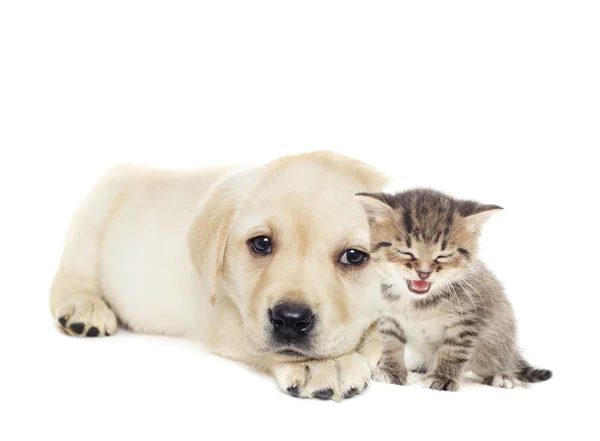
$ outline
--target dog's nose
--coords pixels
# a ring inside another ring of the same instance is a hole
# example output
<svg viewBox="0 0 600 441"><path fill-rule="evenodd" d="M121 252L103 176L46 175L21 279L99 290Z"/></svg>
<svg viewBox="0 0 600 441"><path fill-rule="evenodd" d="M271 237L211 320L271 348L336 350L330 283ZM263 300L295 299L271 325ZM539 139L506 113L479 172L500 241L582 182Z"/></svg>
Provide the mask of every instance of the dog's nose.
<svg viewBox="0 0 600 441"><path fill-rule="evenodd" d="M430 271L417 271L419 277L423 280L427 279L431 273Z"/></svg>
<svg viewBox="0 0 600 441"><path fill-rule="evenodd" d="M294 339L306 335L312 327L313 319L313 314L310 308L302 304L285 302L277 305L270 311L270 320L274 328L274 332L279 335L288 339Z"/></svg>

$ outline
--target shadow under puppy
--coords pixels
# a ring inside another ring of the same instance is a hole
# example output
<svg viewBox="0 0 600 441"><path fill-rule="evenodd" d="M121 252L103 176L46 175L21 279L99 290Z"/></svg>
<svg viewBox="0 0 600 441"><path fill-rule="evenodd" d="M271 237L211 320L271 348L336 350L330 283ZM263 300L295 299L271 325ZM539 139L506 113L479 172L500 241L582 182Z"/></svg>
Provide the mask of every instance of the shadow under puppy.
<svg viewBox="0 0 600 441"><path fill-rule="evenodd" d="M438 390L457 390L463 372L470 371L480 376L485 384L512 389L516 379L525 382L536 382L548 380L552 374L549 370L535 369L524 360L516 346L516 330L514 313L500 283L477 257L477 243L482 227L491 215L502 209L497 206L455 199L434 190L417 189L396 194L374 193L357 195L368 215L371 227L371 255L382 277L382 292L386 304L379 321L384 346L382 358L373 378L384 383L405 384L407 376L404 353L406 343L418 355L419 371L426 374L425 386Z"/></svg>

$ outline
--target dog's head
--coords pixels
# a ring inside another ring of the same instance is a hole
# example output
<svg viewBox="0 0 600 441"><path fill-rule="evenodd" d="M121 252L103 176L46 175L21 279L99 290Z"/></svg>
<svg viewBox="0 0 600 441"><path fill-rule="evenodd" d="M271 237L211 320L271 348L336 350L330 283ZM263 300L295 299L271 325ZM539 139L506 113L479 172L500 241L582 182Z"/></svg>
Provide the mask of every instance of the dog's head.
<svg viewBox="0 0 600 441"><path fill-rule="evenodd" d="M356 347L365 331L377 319L380 297L380 282L369 257L369 225L366 215L354 197L355 192L379 190L387 180L379 172L359 161L329 152L315 152L288 157L226 177L214 185L202 205L189 237L193 260L215 302L233 302L239 311L243 322L245 347L252 352L278 354L281 358L296 357L322 358L347 353Z"/></svg>

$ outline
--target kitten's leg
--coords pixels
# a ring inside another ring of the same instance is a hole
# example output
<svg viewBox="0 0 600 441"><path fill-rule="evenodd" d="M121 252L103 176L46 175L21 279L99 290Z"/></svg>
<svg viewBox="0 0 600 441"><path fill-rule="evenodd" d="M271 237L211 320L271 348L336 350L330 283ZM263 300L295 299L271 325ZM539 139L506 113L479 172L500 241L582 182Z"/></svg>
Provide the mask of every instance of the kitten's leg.
<svg viewBox="0 0 600 441"><path fill-rule="evenodd" d="M469 360L473 352L473 349L478 333L472 320L465 320L446 329L446 335L441 345L437 350L434 356L434 360L431 371L426 377L424 386L437 390L457 391L459 387L459 383L466 364Z"/></svg>
<svg viewBox="0 0 600 441"><path fill-rule="evenodd" d="M533 367L520 356L517 354L512 362L506 363L510 366L504 366L504 369L490 370L483 370L484 374L478 373L482 378L484 384L496 387L512 389L517 381L529 383L548 380L552 375L551 371L544 369L537 369Z"/></svg>
<svg viewBox="0 0 600 441"><path fill-rule="evenodd" d="M397 320L389 316L383 316L379 321L380 332L382 339L383 349L382 356L373 374L373 379L378 382L402 385L406 384L407 374L407 369L405 365L404 354L406 339L403 331Z"/></svg>
<svg viewBox="0 0 600 441"><path fill-rule="evenodd" d="M417 374L421 374L422 375L427 374L428 370L427 364L423 363L424 364L418 364L412 367L411 367L410 371Z"/></svg>
<svg viewBox="0 0 600 441"><path fill-rule="evenodd" d="M405 360L408 371L422 375L427 374L431 360L426 355L412 347L406 345L405 350Z"/></svg>
<svg viewBox="0 0 600 441"><path fill-rule="evenodd" d="M495 387L510 389L514 387L515 382L515 378L511 375L505 374L496 374L498 375L484 377L482 382L487 385Z"/></svg>
<svg viewBox="0 0 600 441"><path fill-rule="evenodd" d="M467 370L471 371L482 379L482 383L486 385L501 388L512 389L516 383L515 368L515 364L511 357L503 356L504 352L501 346L497 345L493 347L480 340L476 352L474 352L466 368Z"/></svg>

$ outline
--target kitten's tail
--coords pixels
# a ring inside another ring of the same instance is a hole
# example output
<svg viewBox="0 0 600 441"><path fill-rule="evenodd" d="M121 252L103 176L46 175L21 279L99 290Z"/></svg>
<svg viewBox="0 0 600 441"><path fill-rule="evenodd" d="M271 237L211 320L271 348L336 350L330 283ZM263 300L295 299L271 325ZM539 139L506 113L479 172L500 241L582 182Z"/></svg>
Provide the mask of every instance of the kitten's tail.
<svg viewBox="0 0 600 441"><path fill-rule="evenodd" d="M552 371L545 369L538 369L533 367L527 362L522 358L520 358L518 363L518 369L515 375L520 381L529 383L533 383L540 382L548 380L552 377Z"/></svg>

